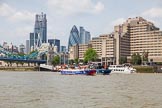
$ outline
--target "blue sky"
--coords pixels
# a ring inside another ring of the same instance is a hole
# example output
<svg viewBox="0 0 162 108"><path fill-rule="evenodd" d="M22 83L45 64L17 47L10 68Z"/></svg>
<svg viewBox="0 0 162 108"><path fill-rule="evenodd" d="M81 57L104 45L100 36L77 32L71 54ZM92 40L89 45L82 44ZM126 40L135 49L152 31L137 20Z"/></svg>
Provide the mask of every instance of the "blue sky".
<svg viewBox="0 0 162 108"><path fill-rule="evenodd" d="M0 43L4 42L4 41L18 45L22 43L25 44L25 40L29 39L29 32L33 32L34 26L35 14L39 14L43 12L47 14L48 34L47 32L48 38L56 38L61 40L61 45L67 46L69 34L71 29L74 24L79 28L79 26L83 26L86 30L91 32L92 37L100 36L98 35L102 34L106 34L112 32L114 25L122 24L126 19L132 17L141 16L146 19L154 23L158 27L162 30L162 0L0 0Z"/></svg>

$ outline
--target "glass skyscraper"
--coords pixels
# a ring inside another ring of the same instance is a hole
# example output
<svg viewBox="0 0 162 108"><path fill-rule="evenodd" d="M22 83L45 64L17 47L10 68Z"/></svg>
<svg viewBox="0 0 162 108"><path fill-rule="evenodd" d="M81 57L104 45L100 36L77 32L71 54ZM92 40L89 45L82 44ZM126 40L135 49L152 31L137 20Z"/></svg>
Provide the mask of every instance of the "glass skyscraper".
<svg viewBox="0 0 162 108"><path fill-rule="evenodd" d="M84 42L85 40L85 29L82 27L80 27L80 42L81 44L86 42Z"/></svg>
<svg viewBox="0 0 162 108"><path fill-rule="evenodd" d="M66 46L61 46L60 48L60 52L66 52Z"/></svg>
<svg viewBox="0 0 162 108"><path fill-rule="evenodd" d="M56 39L48 39L48 43L52 46L52 45L57 46L57 52L60 52L60 40Z"/></svg>
<svg viewBox="0 0 162 108"><path fill-rule="evenodd" d="M74 25L70 33L70 35L68 45L68 50L69 48L69 47L77 44L88 44L91 38L90 32L87 31L82 27L81 26L79 32L77 28L75 25Z"/></svg>
<svg viewBox="0 0 162 108"><path fill-rule="evenodd" d="M33 34L35 33L30 33L30 37L29 41L30 45L30 49L31 47L35 48L36 46L37 40L38 42L38 37L37 33Z"/></svg>
<svg viewBox="0 0 162 108"><path fill-rule="evenodd" d="M40 15L38 14L36 14L35 21L34 33L38 35L38 39L37 44L38 47L41 46L42 43L46 43L47 41L47 23L46 14L41 13Z"/></svg>
<svg viewBox="0 0 162 108"><path fill-rule="evenodd" d="M90 32L86 31L83 27L80 27L80 44L88 44L89 40L90 42L91 37Z"/></svg>
<svg viewBox="0 0 162 108"><path fill-rule="evenodd" d="M86 31L85 32L85 42L82 43L84 44L88 44L91 39L91 37L90 32Z"/></svg>
<svg viewBox="0 0 162 108"><path fill-rule="evenodd" d="M70 33L68 45L68 50L69 48L70 47L74 45L79 44L80 44L80 41L79 32L76 26L74 25Z"/></svg>

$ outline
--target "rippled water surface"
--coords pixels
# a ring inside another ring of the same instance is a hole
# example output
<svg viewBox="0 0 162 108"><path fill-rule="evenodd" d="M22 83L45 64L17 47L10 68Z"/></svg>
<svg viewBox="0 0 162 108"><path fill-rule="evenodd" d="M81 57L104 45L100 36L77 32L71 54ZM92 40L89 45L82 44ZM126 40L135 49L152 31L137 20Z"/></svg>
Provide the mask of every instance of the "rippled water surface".
<svg viewBox="0 0 162 108"><path fill-rule="evenodd" d="M70 75L64 76L66 75L60 75L59 73L45 72L0 72L0 108L162 108L162 74L133 74L129 75L119 74L106 75L104 76L100 75L94 76Z"/></svg>

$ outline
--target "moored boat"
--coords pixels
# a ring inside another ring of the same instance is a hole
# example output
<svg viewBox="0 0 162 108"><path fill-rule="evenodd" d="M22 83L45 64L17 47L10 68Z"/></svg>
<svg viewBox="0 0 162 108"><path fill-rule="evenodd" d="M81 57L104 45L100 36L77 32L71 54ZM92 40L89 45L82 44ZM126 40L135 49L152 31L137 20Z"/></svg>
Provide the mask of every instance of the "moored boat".
<svg viewBox="0 0 162 108"><path fill-rule="evenodd" d="M64 69L60 71L62 75L86 75L86 72L84 70L74 69Z"/></svg>
<svg viewBox="0 0 162 108"><path fill-rule="evenodd" d="M60 71L62 75L92 75L92 76L96 74L96 70L90 70L92 69L87 70L81 69L64 69Z"/></svg>
<svg viewBox="0 0 162 108"><path fill-rule="evenodd" d="M96 70L92 69L90 70L86 70L87 75L91 75L92 76L96 75Z"/></svg>
<svg viewBox="0 0 162 108"><path fill-rule="evenodd" d="M99 74L104 75L108 75L112 72L111 71L110 69L96 69L96 73Z"/></svg>
<svg viewBox="0 0 162 108"><path fill-rule="evenodd" d="M135 71L137 70L133 68L133 67L121 65L110 65L108 69L112 70L111 71L111 73L118 73L129 74L137 72Z"/></svg>

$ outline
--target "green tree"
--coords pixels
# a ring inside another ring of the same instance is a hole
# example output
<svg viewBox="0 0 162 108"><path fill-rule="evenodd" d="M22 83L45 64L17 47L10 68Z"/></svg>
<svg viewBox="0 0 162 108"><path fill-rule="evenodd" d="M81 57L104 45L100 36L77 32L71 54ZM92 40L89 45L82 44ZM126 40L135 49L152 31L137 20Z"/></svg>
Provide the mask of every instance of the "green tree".
<svg viewBox="0 0 162 108"><path fill-rule="evenodd" d="M20 63L23 68L24 62L20 61L17 63Z"/></svg>
<svg viewBox="0 0 162 108"><path fill-rule="evenodd" d="M92 48L90 48L85 52L84 57L84 62L88 62L97 60L98 57L97 52Z"/></svg>
<svg viewBox="0 0 162 108"><path fill-rule="evenodd" d="M26 54L22 53L18 53L19 56L24 56Z"/></svg>
<svg viewBox="0 0 162 108"><path fill-rule="evenodd" d="M34 50L29 53L30 54L35 53L39 51L36 50Z"/></svg>
<svg viewBox="0 0 162 108"><path fill-rule="evenodd" d="M55 55L52 61L52 63L54 66L59 64L60 62L60 57L57 55L56 57Z"/></svg>
<svg viewBox="0 0 162 108"><path fill-rule="evenodd" d="M9 64L10 62L9 61L5 61L5 62L9 68Z"/></svg>
<svg viewBox="0 0 162 108"><path fill-rule="evenodd" d="M74 64L79 64L79 59L77 58L75 58L74 62L76 63Z"/></svg>
<svg viewBox="0 0 162 108"><path fill-rule="evenodd" d="M15 62L18 68L19 62L20 61L15 61Z"/></svg>
<svg viewBox="0 0 162 108"><path fill-rule="evenodd" d="M120 57L119 62L121 64L127 63L127 57Z"/></svg>
<svg viewBox="0 0 162 108"><path fill-rule="evenodd" d="M133 55L131 57L131 63L135 65L140 65L142 60L141 61L141 57L139 53L133 53Z"/></svg>
<svg viewBox="0 0 162 108"><path fill-rule="evenodd" d="M72 58L70 61L69 59L69 64L71 64L71 66L74 62L74 60Z"/></svg>
<svg viewBox="0 0 162 108"><path fill-rule="evenodd" d="M148 52L143 51L145 52L142 53L142 58L143 62L148 62Z"/></svg>

